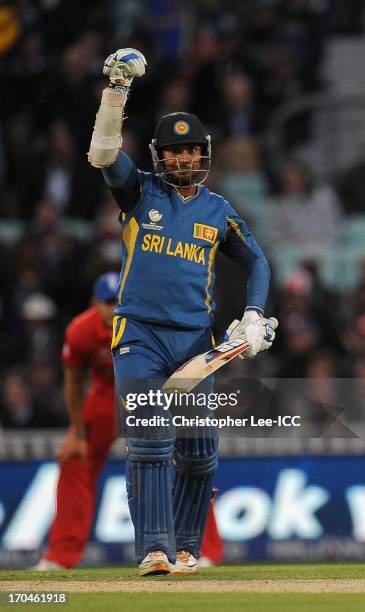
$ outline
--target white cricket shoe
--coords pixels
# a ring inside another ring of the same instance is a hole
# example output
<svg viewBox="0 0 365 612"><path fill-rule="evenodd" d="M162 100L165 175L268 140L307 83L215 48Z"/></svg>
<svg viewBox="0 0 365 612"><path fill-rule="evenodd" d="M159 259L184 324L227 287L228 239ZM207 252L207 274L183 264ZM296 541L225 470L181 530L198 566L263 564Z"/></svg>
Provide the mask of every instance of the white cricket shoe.
<svg viewBox="0 0 365 612"><path fill-rule="evenodd" d="M36 565L30 569L32 569L38 571L64 570L68 568L56 562L50 561L46 559L40 559L40 560L37 565Z"/></svg>
<svg viewBox="0 0 365 612"><path fill-rule="evenodd" d="M171 565L170 574L181 575L197 573L198 571L198 560L191 553L184 551L180 551L176 553L176 561L175 565Z"/></svg>
<svg viewBox="0 0 365 612"><path fill-rule="evenodd" d="M141 563L139 565L139 572L141 576L149 575L168 574L170 573L170 564L168 559L166 555L163 551L153 551L148 553Z"/></svg>

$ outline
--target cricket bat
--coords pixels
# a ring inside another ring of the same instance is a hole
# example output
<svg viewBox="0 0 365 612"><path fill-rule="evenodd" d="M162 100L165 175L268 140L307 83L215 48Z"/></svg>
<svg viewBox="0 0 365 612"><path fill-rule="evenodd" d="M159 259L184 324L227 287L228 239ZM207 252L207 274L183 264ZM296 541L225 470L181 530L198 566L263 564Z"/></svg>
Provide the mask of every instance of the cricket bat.
<svg viewBox="0 0 365 612"><path fill-rule="evenodd" d="M231 341L227 341L210 350L191 359L178 368L165 383L163 387L163 391L171 393L176 392L181 393L185 393L189 392L208 376L251 347L250 343L243 339L238 338Z"/></svg>

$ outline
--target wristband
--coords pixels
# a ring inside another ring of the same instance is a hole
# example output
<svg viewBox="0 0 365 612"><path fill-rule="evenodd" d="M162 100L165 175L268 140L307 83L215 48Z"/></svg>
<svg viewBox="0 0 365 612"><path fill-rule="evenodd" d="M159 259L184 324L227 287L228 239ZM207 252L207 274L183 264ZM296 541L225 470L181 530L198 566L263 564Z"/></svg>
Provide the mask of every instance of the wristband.
<svg viewBox="0 0 365 612"><path fill-rule="evenodd" d="M253 311L257 313L260 317L263 317L263 311L259 307L253 306L247 306L244 312L248 312Z"/></svg>

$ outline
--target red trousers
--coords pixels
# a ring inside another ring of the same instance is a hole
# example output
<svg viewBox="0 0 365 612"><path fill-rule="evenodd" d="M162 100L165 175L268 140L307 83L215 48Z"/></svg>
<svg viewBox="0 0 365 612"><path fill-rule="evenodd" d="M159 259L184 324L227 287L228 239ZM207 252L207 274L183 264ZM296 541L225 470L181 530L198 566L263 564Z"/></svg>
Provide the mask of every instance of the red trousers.
<svg viewBox="0 0 365 612"><path fill-rule="evenodd" d="M85 462L72 457L61 466L56 497L56 514L49 533L48 546L43 558L69 568L73 567L79 562L90 534L94 516L97 480L108 456L109 450L115 438L114 399L107 396L95 395L90 395L85 400L83 409L88 443L88 450ZM212 501L202 545L202 556L207 557L217 565L222 559L222 542L217 530Z"/></svg>
<svg viewBox="0 0 365 612"><path fill-rule="evenodd" d="M97 479L107 459L110 448L115 438L114 415L114 396L90 395L85 400L83 409L88 445L87 457L84 462L75 457L71 458L61 466L56 497L56 514L48 537L48 547L42 558L56 562L68 568L73 567L79 562L88 539L92 524L94 515Z"/></svg>
<svg viewBox="0 0 365 612"><path fill-rule="evenodd" d="M214 501L212 501L210 507L205 531L202 543L201 556L209 559L213 564L217 565L221 563L223 555L223 543L217 528L217 525L214 512Z"/></svg>

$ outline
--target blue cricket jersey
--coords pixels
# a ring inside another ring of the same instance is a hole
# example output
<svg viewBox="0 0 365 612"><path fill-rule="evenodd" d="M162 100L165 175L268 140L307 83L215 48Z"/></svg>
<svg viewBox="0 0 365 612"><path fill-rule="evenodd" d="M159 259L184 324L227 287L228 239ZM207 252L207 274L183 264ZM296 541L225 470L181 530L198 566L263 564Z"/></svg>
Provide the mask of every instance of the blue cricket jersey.
<svg viewBox="0 0 365 612"><path fill-rule="evenodd" d="M218 249L249 273L247 289L247 305L264 310L269 287L270 269L267 260L245 223L224 198L210 191L204 186L198 186L196 195L185 199L172 187L166 184L154 174L139 171L124 152L120 152L116 161L112 166L103 169L103 174L121 210L120 217L122 228L122 266L118 288L116 314L142 321L181 328L196 329L212 326L215 305L212 296L215 276L214 271L214 261Z"/></svg>

